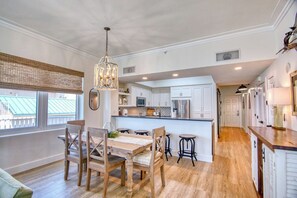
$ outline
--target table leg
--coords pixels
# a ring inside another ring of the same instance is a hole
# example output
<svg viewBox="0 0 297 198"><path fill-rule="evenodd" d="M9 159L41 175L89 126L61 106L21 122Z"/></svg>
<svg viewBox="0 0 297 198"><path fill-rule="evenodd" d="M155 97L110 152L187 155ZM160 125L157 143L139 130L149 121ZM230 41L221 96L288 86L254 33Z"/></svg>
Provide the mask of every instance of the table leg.
<svg viewBox="0 0 297 198"><path fill-rule="evenodd" d="M133 192L133 159L132 155L128 155L126 160L127 176L127 196L125 196L131 198L133 193L132 190Z"/></svg>

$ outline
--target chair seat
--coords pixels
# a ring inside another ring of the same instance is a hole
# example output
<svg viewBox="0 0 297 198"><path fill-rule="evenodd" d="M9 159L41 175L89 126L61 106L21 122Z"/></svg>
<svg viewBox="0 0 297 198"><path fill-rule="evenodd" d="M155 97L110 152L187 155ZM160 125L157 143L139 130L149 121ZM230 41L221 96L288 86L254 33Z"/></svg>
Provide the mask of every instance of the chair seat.
<svg viewBox="0 0 297 198"><path fill-rule="evenodd" d="M146 150L141 153L136 155L135 157L134 155L133 162L138 164L143 165L149 166L150 164L150 162L152 154L150 150ZM155 157L155 161L159 160L159 159L162 155L162 153L161 152L157 152L156 156Z"/></svg>
<svg viewBox="0 0 297 198"><path fill-rule="evenodd" d="M109 164L113 165L111 164L114 164L121 163L125 161L126 159L124 158L112 155L108 155L108 158ZM98 160L92 159L91 158L90 163L97 163L102 164L105 162L102 160Z"/></svg>
<svg viewBox="0 0 297 198"><path fill-rule="evenodd" d="M70 154L69 152L68 156L79 158L79 154L78 154L77 150L74 149L72 153L72 151L70 148ZM87 152L86 148L83 148L82 151L82 158L85 159L87 158Z"/></svg>

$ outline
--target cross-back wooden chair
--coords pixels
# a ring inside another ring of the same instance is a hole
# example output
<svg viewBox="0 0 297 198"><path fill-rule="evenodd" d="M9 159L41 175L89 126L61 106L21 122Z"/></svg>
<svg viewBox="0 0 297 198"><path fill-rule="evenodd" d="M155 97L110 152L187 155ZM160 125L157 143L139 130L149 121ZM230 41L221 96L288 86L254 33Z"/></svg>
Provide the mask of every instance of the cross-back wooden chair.
<svg viewBox="0 0 297 198"><path fill-rule="evenodd" d="M108 137L108 129L90 128L89 126L87 133L87 173L86 190L89 190L90 186L91 174L91 170L94 170L100 173L104 173L104 180L103 197L105 198L106 196L109 177L109 173L116 168L121 167L121 185L124 186L125 184L125 158L114 156L109 154L107 145Z"/></svg>
<svg viewBox="0 0 297 198"><path fill-rule="evenodd" d="M78 180L77 185L79 186L81 185L82 175L82 171L83 163L86 163L87 159L86 149L83 149L82 142L82 132L84 125L80 125L68 124L66 125L65 136L65 160L64 167L65 165L64 176L64 180L68 179L69 168L69 164L70 162L77 163L79 171L78 172Z"/></svg>
<svg viewBox="0 0 297 198"><path fill-rule="evenodd" d="M165 155L165 135L166 137L165 127L161 127L159 128L153 129L153 140L152 149L151 151L147 150L137 155L133 158L134 166L134 168L141 170L143 172L148 172L147 176L145 177L143 181L150 179L151 193L151 197L155 197L154 171L160 167L162 184L163 188L165 185L165 175L164 171Z"/></svg>

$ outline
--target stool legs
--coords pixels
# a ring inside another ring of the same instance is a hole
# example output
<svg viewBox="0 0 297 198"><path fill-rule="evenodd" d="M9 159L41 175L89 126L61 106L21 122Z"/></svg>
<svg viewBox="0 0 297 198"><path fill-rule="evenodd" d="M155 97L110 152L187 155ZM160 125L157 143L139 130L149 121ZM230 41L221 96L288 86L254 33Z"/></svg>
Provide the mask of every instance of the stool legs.
<svg viewBox="0 0 297 198"><path fill-rule="evenodd" d="M195 149L195 140L191 138L181 138L181 140L179 142L179 157L177 163L179 163L180 159L185 156L186 157L190 157L192 162L193 166L195 166L194 159L197 161ZM190 144L190 150L186 150L185 149L185 140L187 145L187 149L189 148L189 142Z"/></svg>
<svg viewBox="0 0 297 198"><path fill-rule="evenodd" d="M182 138L179 142L179 157L177 162L178 164L180 160L183 156L182 151L182 144L183 140Z"/></svg>
<svg viewBox="0 0 297 198"><path fill-rule="evenodd" d="M166 136L165 143L166 146L165 151L166 160L168 161L168 152L172 158L172 156L170 146L170 136Z"/></svg>

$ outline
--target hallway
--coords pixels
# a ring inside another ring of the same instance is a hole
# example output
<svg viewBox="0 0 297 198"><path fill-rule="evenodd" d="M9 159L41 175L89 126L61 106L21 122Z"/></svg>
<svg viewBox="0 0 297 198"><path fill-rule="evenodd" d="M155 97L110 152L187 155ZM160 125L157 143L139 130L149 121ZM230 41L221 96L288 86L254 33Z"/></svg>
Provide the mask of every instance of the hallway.
<svg viewBox="0 0 297 198"><path fill-rule="evenodd" d="M202 197L216 197L220 198L224 197L228 198L243 197L250 198L257 197L251 178L251 171L250 158L251 154L249 136L242 129L236 128L222 128L221 133L221 137L216 144L215 157L213 164L202 162L196 162L196 166L192 167L190 159L182 159L178 165L176 162L176 157L169 158L165 168L166 180L166 187L162 190L159 170L155 174L156 196L164 198L175 198L183 197L187 198ZM95 173L92 174L91 191L85 191L85 173L84 173L81 187L76 186L77 177L76 174L77 168L73 165L70 169L69 180L65 182L63 179L63 160L55 163L35 169L17 175L16 178L23 182L28 186L32 188L34 192L33 197L79 197L90 198L101 197L103 182L102 178L97 177ZM108 197L125 197L126 188L120 186L120 178L119 180L120 171L115 171L110 180L108 188ZM148 197L150 193L149 183L143 188L137 191L137 185L133 197ZM139 180L139 172L134 172L134 180L136 184Z"/></svg>

